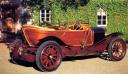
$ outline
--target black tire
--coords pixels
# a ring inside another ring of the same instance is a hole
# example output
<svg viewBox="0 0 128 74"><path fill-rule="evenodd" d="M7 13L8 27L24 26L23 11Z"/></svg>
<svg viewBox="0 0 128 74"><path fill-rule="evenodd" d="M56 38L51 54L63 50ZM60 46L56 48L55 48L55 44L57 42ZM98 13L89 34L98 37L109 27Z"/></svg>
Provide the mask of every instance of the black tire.
<svg viewBox="0 0 128 74"><path fill-rule="evenodd" d="M43 43L42 43L38 49L36 53L36 64L38 68L42 71L52 71L57 69L61 63L62 59L62 53L61 55L62 52L60 46L57 42L53 41L47 41Z"/></svg>
<svg viewBox="0 0 128 74"><path fill-rule="evenodd" d="M126 44L124 40L118 37L114 38L113 38L108 47L108 50L109 60L114 61L119 61L123 59L126 54L126 48L127 50Z"/></svg>
<svg viewBox="0 0 128 74"><path fill-rule="evenodd" d="M11 56L10 62L14 64L18 64L17 58L16 60L11 54L10 52L10 58Z"/></svg>
<svg viewBox="0 0 128 74"><path fill-rule="evenodd" d="M20 49L19 48L22 44L22 40L18 39L16 39L16 40L8 45L10 56L10 62L12 62L14 64L18 64L18 60L19 61L16 57L16 53L18 56L18 52L16 52Z"/></svg>

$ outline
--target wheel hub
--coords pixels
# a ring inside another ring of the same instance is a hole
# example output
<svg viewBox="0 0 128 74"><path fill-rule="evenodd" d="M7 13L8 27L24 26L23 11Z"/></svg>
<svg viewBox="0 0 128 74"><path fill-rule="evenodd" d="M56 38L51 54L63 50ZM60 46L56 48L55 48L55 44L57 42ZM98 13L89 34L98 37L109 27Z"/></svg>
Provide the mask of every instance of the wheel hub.
<svg viewBox="0 0 128 74"><path fill-rule="evenodd" d="M53 57L50 53L48 56L48 59L52 59Z"/></svg>

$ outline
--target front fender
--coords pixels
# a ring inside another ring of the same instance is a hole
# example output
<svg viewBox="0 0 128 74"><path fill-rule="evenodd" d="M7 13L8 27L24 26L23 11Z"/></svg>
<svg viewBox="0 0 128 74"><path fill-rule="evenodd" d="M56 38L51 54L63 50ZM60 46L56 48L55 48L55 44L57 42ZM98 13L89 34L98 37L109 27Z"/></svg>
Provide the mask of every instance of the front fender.
<svg viewBox="0 0 128 74"><path fill-rule="evenodd" d="M105 41L106 39L107 43L111 43L110 42L112 39L123 35L123 33L119 32L115 32L110 34L106 36L105 37Z"/></svg>
<svg viewBox="0 0 128 74"><path fill-rule="evenodd" d="M113 38L123 35L123 33L117 32L113 33L112 33L106 36L105 37L105 38L97 42L92 46L87 49L90 50L95 51L98 52L96 51L101 52L107 49L108 45L111 41Z"/></svg>
<svg viewBox="0 0 128 74"><path fill-rule="evenodd" d="M107 37L112 36L113 37L122 36L124 34L120 32L115 32L113 33L112 33L106 36Z"/></svg>

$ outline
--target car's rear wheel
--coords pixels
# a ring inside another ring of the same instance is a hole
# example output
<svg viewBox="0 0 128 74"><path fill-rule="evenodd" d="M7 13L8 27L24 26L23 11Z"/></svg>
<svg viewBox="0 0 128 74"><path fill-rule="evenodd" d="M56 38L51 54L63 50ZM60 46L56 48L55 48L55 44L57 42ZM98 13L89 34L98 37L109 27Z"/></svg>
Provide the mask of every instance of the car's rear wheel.
<svg viewBox="0 0 128 74"><path fill-rule="evenodd" d="M126 45L126 44L123 39L122 39L118 37L117 38L113 38L113 39L110 43L108 47L108 53L110 60L115 61L119 61L123 59L126 54L126 48L127 50Z"/></svg>
<svg viewBox="0 0 128 74"><path fill-rule="evenodd" d="M36 55L36 63L38 68L42 71L51 71L56 70L59 66L61 62L62 58L60 45L56 42L54 41L47 41L43 43L42 43L38 49Z"/></svg>

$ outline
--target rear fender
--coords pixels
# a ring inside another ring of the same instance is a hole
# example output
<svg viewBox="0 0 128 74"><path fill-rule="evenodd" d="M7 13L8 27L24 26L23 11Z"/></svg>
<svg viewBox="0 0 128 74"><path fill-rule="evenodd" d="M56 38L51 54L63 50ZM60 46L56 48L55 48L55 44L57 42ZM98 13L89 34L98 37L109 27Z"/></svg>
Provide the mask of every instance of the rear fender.
<svg viewBox="0 0 128 74"><path fill-rule="evenodd" d="M52 36L48 36L48 37L41 39L37 45L38 46L39 46L44 42L50 40L51 40L55 41L61 45L66 45L62 40L56 37Z"/></svg>

